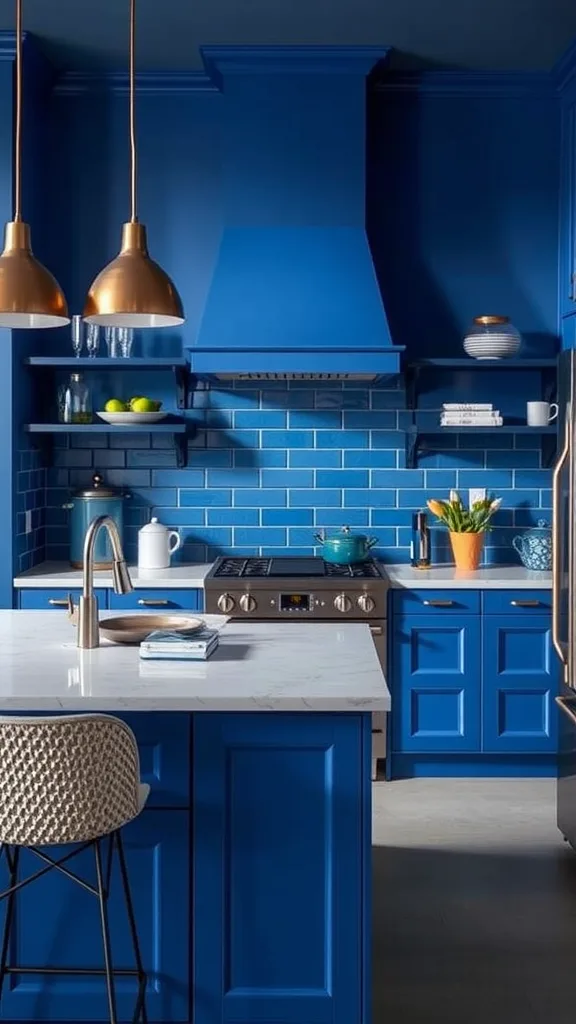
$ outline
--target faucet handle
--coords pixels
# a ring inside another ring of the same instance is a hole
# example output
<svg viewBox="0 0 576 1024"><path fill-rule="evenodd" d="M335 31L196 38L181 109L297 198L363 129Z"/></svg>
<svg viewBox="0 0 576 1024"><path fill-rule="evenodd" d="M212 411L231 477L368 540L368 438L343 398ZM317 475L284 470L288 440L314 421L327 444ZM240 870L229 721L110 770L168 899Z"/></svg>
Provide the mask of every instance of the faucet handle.
<svg viewBox="0 0 576 1024"><path fill-rule="evenodd" d="M68 593L67 598L67 615L70 620L76 625L78 624L78 608L74 604L73 598L71 593Z"/></svg>

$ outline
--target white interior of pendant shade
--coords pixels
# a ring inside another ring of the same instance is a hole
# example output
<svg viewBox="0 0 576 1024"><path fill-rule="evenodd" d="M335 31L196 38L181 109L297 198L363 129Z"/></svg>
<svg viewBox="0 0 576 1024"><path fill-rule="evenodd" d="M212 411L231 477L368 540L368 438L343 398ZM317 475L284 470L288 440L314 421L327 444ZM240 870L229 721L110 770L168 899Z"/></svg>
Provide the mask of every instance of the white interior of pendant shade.
<svg viewBox="0 0 576 1024"><path fill-rule="evenodd" d="M184 318L162 314L148 313L111 313L109 314L95 314L86 316L85 321L104 327L131 327L140 329L151 328L162 328L182 325Z"/></svg>
<svg viewBox="0 0 576 1024"><path fill-rule="evenodd" d="M55 328L67 325L70 321L69 317L38 313L18 313L0 312L0 328L19 329L32 329Z"/></svg>

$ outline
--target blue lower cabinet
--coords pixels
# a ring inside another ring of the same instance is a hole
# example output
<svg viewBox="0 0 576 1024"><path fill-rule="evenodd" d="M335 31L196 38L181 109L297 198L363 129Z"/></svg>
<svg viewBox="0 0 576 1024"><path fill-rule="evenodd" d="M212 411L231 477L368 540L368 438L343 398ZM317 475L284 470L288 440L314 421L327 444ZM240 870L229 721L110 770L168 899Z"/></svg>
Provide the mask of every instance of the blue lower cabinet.
<svg viewBox="0 0 576 1024"><path fill-rule="evenodd" d="M156 612L162 612L171 610L196 611L200 610L203 604L201 591L197 589L151 588L135 590L127 595L118 595L112 589L109 593L109 608L120 611L134 610Z"/></svg>
<svg viewBox="0 0 576 1024"><path fill-rule="evenodd" d="M404 617L395 621L392 648L392 670L393 688L392 711L393 749L399 752L417 752L458 753L480 751L480 703L481 677L480 654L480 615L435 615L426 614Z"/></svg>
<svg viewBox="0 0 576 1024"><path fill-rule="evenodd" d="M557 748L557 710L553 701L558 691L558 675L557 662L551 646L549 615L530 614L524 621L517 615L485 618L483 626L483 733L482 748L485 753L554 753Z"/></svg>
<svg viewBox="0 0 576 1024"><path fill-rule="evenodd" d="M194 975L192 984L195 1024L303 1024L349 1024L367 1019L362 987L369 972L363 961L368 934L366 882L368 874L370 803L370 715L248 713L195 715L193 751L194 765L193 831L195 838L194 885Z"/></svg>
<svg viewBox="0 0 576 1024"><path fill-rule="evenodd" d="M190 875L189 811L147 809L124 830L123 835L144 963L149 977L147 1006L149 1021L190 1021L189 879ZM102 967L103 955L97 898L75 884L59 872L53 870L18 894L14 951L22 965ZM108 1021L105 980L88 976L58 977L14 975L5 984L2 1002L2 1019L33 1021ZM113 961L117 967L130 968L135 964L117 866L112 875L109 909ZM122 978L116 984L119 1020L132 1021L136 986L132 979ZM94 853L88 849L66 866L95 884ZM32 874L42 866L31 852L22 851L23 874ZM64 853L66 848L46 848L51 857ZM4 862L0 873L2 888L7 885Z"/></svg>

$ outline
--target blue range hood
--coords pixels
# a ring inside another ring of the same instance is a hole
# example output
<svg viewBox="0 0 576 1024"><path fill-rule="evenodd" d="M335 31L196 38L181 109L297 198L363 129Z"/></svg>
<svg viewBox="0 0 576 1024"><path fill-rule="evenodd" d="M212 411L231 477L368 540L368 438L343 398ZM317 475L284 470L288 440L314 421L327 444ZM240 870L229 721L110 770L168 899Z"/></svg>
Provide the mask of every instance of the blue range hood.
<svg viewBox="0 0 576 1024"><path fill-rule="evenodd" d="M222 119L224 223L213 275L196 342L189 351L194 373L224 381L232 379L304 378L370 380L399 371L400 348L392 343L365 229L365 132L366 76L386 55L386 50L369 47L286 47L256 48L204 48L205 65L222 90Z"/></svg>

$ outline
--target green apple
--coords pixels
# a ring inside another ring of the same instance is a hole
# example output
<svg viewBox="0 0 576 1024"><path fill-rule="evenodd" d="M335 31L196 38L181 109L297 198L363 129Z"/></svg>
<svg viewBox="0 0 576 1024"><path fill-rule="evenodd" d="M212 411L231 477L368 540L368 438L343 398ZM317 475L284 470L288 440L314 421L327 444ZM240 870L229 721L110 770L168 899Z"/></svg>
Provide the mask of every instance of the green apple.
<svg viewBox="0 0 576 1024"><path fill-rule="evenodd" d="M145 397L141 397L132 401L131 406L131 411L138 413L148 413L156 411L156 403L152 400Z"/></svg>
<svg viewBox="0 0 576 1024"><path fill-rule="evenodd" d="M107 401L105 405L105 411L111 413L125 412L127 409L126 404L121 400L113 398Z"/></svg>

